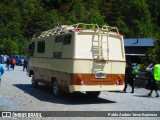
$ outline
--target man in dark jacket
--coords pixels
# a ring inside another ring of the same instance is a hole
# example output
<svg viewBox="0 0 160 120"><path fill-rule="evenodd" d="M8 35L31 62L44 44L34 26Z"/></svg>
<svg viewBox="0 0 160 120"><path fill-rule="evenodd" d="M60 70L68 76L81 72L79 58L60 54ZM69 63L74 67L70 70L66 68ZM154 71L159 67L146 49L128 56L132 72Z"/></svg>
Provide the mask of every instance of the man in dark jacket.
<svg viewBox="0 0 160 120"><path fill-rule="evenodd" d="M131 94L132 93L134 93L134 78L135 76L131 73L132 71L132 65L130 61L128 61L127 64L125 71L125 86L123 91L126 92L128 82L131 86L132 88Z"/></svg>
<svg viewBox="0 0 160 120"><path fill-rule="evenodd" d="M9 57L7 57L6 66L7 64L7 70L10 70L11 60L11 58Z"/></svg>
<svg viewBox="0 0 160 120"><path fill-rule="evenodd" d="M24 59L23 70L23 72L25 68L27 70L28 59L26 59L28 58Z"/></svg>

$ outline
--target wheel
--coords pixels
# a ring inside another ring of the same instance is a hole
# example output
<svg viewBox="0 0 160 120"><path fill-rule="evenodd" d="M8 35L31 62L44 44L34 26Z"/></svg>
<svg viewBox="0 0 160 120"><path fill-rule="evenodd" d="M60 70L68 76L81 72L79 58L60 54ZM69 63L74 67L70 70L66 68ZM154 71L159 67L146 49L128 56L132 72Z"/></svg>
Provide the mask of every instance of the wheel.
<svg viewBox="0 0 160 120"><path fill-rule="evenodd" d="M53 93L53 94L55 97L59 97L60 95L60 91L58 86L58 82L55 80L53 83L52 89Z"/></svg>
<svg viewBox="0 0 160 120"><path fill-rule="evenodd" d="M90 92L86 92L86 95L89 97L94 97L95 98L99 96L100 92L101 91L88 91Z"/></svg>
<svg viewBox="0 0 160 120"><path fill-rule="evenodd" d="M31 82L33 87L37 87L38 85L38 80L37 82L34 76L33 75Z"/></svg>

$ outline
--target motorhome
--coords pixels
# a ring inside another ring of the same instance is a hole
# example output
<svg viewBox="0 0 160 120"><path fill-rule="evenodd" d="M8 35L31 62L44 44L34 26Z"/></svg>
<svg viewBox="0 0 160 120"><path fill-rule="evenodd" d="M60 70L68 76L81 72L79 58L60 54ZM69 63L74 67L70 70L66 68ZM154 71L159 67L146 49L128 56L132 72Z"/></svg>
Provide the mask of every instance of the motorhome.
<svg viewBox="0 0 160 120"><path fill-rule="evenodd" d="M33 38L29 45L29 61L27 73L32 79L32 83L33 87L37 87L38 83L42 83L47 85L52 86L53 93L55 96L59 96L62 90L63 91L71 93L76 92L86 92L86 95L93 97L98 97L101 91L122 91L124 87L125 63L125 56L123 35L121 35L116 27L104 26L100 27L96 24L89 24L79 23L72 25L62 25L51 30L42 32L40 36L36 38Z"/></svg>

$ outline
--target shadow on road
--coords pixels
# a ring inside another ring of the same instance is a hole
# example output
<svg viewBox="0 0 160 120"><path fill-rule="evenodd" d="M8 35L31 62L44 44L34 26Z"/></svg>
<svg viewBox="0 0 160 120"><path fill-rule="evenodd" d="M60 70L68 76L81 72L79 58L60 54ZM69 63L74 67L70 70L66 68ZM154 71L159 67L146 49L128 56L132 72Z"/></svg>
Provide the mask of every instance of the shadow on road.
<svg viewBox="0 0 160 120"><path fill-rule="evenodd" d="M109 91L107 92L116 93L120 93L124 94L124 92L122 91ZM127 92L126 91L126 93L127 93Z"/></svg>
<svg viewBox="0 0 160 120"><path fill-rule="evenodd" d="M36 98L41 101L51 102L52 103L69 104L73 105L82 104L100 104L117 103L114 101L112 101L101 98L100 97L96 98L90 98L85 95L87 94L81 93L74 93L70 94L68 93L64 93L61 97L57 98L53 96L52 92L52 88L44 85L40 85L36 88L33 88L31 84L16 84L12 85L22 90L26 93Z"/></svg>
<svg viewBox="0 0 160 120"><path fill-rule="evenodd" d="M133 95L137 97L149 98L147 95Z"/></svg>

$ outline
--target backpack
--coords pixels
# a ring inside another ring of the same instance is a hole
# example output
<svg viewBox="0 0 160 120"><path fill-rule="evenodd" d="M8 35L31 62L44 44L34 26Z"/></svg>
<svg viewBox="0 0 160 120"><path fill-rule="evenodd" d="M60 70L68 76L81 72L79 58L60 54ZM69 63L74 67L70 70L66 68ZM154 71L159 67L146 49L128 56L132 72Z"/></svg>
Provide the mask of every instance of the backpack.
<svg viewBox="0 0 160 120"><path fill-rule="evenodd" d="M139 68L136 64L132 64L132 69L131 74L136 75L138 75L140 72Z"/></svg>
<svg viewBox="0 0 160 120"><path fill-rule="evenodd" d="M15 65L16 63L15 59L12 59L11 62L12 65Z"/></svg>
<svg viewBox="0 0 160 120"><path fill-rule="evenodd" d="M156 81L160 81L160 64L156 64L154 67L154 78Z"/></svg>

